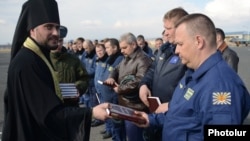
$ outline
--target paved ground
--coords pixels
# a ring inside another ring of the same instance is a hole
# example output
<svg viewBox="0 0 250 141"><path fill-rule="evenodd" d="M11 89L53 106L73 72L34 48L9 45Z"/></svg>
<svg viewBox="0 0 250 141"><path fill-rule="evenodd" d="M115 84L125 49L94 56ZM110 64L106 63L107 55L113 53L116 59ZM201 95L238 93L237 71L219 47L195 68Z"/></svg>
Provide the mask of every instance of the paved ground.
<svg viewBox="0 0 250 141"><path fill-rule="evenodd" d="M250 56L250 47L234 47L231 49L234 49L238 54L240 58L239 68L238 73L245 83L249 91L250 91L250 62L249 64ZM1 52L0 50L0 138L1 140L1 135L3 119L3 95L6 85L7 74L7 70L9 62L9 52ZM103 140L101 135L100 132L104 127L104 125L100 126L91 128L91 132L90 139L92 141L99 141ZM250 124L250 113L245 122L245 124ZM111 139L107 139L104 141L111 141Z"/></svg>

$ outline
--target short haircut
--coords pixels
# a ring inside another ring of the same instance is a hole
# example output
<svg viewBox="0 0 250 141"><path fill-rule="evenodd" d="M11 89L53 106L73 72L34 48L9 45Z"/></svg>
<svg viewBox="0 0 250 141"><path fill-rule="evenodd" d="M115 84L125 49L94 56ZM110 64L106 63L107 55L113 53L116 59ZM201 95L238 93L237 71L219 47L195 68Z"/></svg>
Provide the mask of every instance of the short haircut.
<svg viewBox="0 0 250 141"><path fill-rule="evenodd" d="M92 41L87 39L87 40L84 41L84 43L88 45L90 48L94 48L95 47Z"/></svg>
<svg viewBox="0 0 250 141"><path fill-rule="evenodd" d="M177 21L181 18L189 14L187 13L189 12L185 11L182 7L178 7L176 8L175 8L169 11L164 15L163 20L170 20L170 19L174 21L174 23L175 25Z"/></svg>
<svg viewBox="0 0 250 141"><path fill-rule="evenodd" d="M86 40L82 37L79 37L75 40L83 42Z"/></svg>
<svg viewBox="0 0 250 141"><path fill-rule="evenodd" d="M106 43L108 43L109 42L113 49L114 48L116 47L118 52L120 52L120 50L119 41L115 38L109 38Z"/></svg>
<svg viewBox="0 0 250 141"><path fill-rule="evenodd" d="M140 40L145 41L145 39L143 35L138 35L137 38L137 40Z"/></svg>
<svg viewBox="0 0 250 141"><path fill-rule="evenodd" d="M137 44L136 41L137 43L136 37L133 35L135 34L133 34L129 32L130 33L127 33L123 34L120 38L120 42L124 41L128 44L130 44L130 45L134 43Z"/></svg>
<svg viewBox="0 0 250 141"><path fill-rule="evenodd" d="M193 35L194 35L198 34L203 36L208 42L208 44L212 46L216 46L216 37L215 26L212 20L207 16L203 14L197 13L193 13L195 14L192 14L185 16L179 20L176 24L176 28L180 25L185 23L188 33L188 34Z"/></svg>
<svg viewBox="0 0 250 141"><path fill-rule="evenodd" d="M101 42L102 44L106 43L109 39L110 38L105 38L101 40Z"/></svg>
<svg viewBox="0 0 250 141"><path fill-rule="evenodd" d="M159 40L163 42L163 39L161 38L156 38L155 41L158 41Z"/></svg>
<svg viewBox="0 0 250 141"><path fill-rule="evenodd" d="M222 38L223 41L225 38L225 34L223 30L219 28L216 28L216 33L220 35Z"/></svg>
<svg viewBox="0 0 250 141"><path fill-rule="evenodd" d="M111 38L106 41L109 42L112 47L117 46L119 49L119 41L118 40L114 38Z"/></svg>
<svg viewBox="0 0 250 141"><path fill-rule="evenodd" d="M103 48L101 49L105 50L105 48L104 44L98 43L95 48Z"/></svg>

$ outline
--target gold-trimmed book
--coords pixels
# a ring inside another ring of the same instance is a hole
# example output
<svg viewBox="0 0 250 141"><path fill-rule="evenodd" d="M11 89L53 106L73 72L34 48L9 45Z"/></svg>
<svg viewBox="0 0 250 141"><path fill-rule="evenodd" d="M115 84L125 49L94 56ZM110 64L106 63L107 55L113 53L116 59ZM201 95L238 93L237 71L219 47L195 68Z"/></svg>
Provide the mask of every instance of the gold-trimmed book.
<svg viewBox="0 0 250 141"><path fill-rule="evenodd" d="M114 118L125 120L126 120L142 124L146 123L146 119L141 116L134 114L135 110L134 109L119 105L115 104L113 104L109 103L109 107L110 108L106 109L108 114Z"/></svg>
<svg viewBox="0 0 250 141"><path fill-rule="evenodd" d="M73 98L78 97L78 92L74 83L61 83L59 84L61 91L62 97L65 98Z"/></svg>

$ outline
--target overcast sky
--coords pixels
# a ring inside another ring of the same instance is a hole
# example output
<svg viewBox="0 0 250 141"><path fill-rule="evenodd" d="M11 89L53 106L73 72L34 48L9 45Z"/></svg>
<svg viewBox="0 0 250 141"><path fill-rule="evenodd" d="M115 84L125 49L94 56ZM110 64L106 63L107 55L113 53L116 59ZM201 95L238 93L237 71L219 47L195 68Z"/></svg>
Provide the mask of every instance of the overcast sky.
<svg viewBox="0 0 250 141"><path fill-rule="evenodd" d="M61 24L67 26L69 31L66 40L74 39L78 37L83 37L86 39L101 39L109 37L119 38L122 33L131 32L136 35L141 34L145 36L145 38L150 38L161 37L161 33L163 29L162 16L169 10L176 7L182 7L190 13L202 13L208 15L214 22L216 26L222 28L225 32L240 31L250 31L250 0L57 0L59 9ZM11 43L16 24L21 10L22 4L27 0L0 0L0 44Z"/></svg>

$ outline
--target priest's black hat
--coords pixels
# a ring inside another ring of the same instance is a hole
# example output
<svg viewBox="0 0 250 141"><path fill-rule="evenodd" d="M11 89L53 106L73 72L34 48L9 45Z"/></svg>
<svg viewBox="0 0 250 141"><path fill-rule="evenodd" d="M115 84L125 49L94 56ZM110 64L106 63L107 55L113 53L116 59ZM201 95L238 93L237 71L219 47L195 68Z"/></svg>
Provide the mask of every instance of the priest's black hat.
<svg viewBox="0 0 250 141"><path fill-rule="evenodd" d="M60 21L58 7L57 2L54 0L28 0L23 4L21 12L18 20L13 39L12 43L11 58L12 60L21 47L26 38L29 36L29 31L34 28L42 24L47 23L55 23L60 24Z"/></svg>

